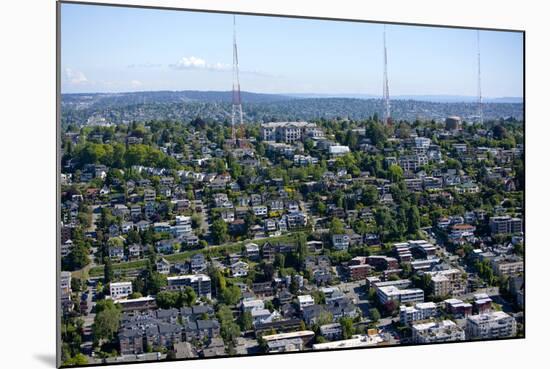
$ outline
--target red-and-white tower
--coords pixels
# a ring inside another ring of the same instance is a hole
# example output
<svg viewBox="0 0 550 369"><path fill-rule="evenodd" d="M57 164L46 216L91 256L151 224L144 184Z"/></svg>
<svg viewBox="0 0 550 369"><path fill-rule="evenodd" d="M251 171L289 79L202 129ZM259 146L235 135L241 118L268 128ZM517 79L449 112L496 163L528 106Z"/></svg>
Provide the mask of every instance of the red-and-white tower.
<svg viewBox="0 0 550 369"><path fill-rule="evenodd" d="M390 101L389 91L388 72L387 60L386 33L386 27L384 24L383 39L383 59L384 67L383 90L383 101L384 105L383 118L383 122L386 124L391 124Z"/></svg>
<svg viewBox="0 0 550 369"><path fill-rule="evenodd" d="M478 82L477 80L478 88L478 94L477 98L478 106L478 120L480 124L483 124L483 103L482 96L481 73L481 64L480 41L480 32L481 31L477 30L477 66Z"/></svg>
<svg viewBox="0 0 550 369"><path fill-rule="evenodd" d="M244 128L242 106L239 75L238 54L236 32L236 18L234 14L233 19L233 74L232 97L232 117L231 121L232 127L232 143L236 145L237 135L237 129L236 124L240 124L238 128L242 135Z"/></svg>

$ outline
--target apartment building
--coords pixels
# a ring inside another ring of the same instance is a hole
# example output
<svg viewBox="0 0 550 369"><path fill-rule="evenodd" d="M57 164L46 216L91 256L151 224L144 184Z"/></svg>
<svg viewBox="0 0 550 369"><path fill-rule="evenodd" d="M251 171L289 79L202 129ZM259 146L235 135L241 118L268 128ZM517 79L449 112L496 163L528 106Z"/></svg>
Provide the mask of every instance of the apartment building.
<svg viewBox="0 0 550 369"><path fill-rule="evenodd" d="M72 291L71 286L71 272L66 271L62 271L60 277L60 294L61 304L64 312L66 311L70 311L72 308L71 295Z"/></svg>
<svg viewBox="0 0 550 369"><path fill-rule="evenodd" d="M483 314L475 315L468 317L466 324L466 334L469 339L490 339L508 337L512 337L516 335L517 325L516 321L513 317L502 311L496 311Z"/></svg>
<svg viewBox="0 0 550 369"><path fill-rule="evenodd" d="M170 277L167 278L167 290L183 290L186 286L192 287L198 296L204 296L211 299L211 281L210 277L204 274L196 274L192 275L186 275Z"/></svg>
<svg viewBox="0 0 550 369"><path fill-rule="evenodd" d="M409 306L401 305L399 314L400 318L400 322L403 324L410 324L415 321L423 320L428 319L435 316L437 309L437 305L433 302L425 302L423 303L418 303L414 306Z"/></svg>
<svg viewBox="0 0 550 369"><path fill-rule="evenodd" d="M466 291L466 281L463 277L463 273L458 269L450 269L446 270L431 272L427 272L425 273L431 276L431 280L430 284L434 295L439 297L451 295L454 296L463 295Z"/></svg>
<svg viewBox="0 0 550 369"><path fill-rule="evenodd" d="M429 160L427 156L422 154L417 154L415 155L406 155L399 157L398 162L399 166L405 171L412 171L414 172L422 166L428 164Z"/></svg>
<svg viewBox="0 0 550 369"><path fill-rule="evenodd" d="M264 141L270 141L283 142L289 144L297 141L301 141L306 137L318 138L323 136L322 131L317 127L315 123L303 122L271 122L269 123L265 123L261 125L261 133Z"/></svg>
<svg viewBox="0 0 550 369"><path fill-rule="evenodd" d="M511 234L518 233L522 232L523 226L522 219L518 218L513 218L509 216L498 216L496 217L491 217L489 223L491 231L491 234L495 235L496 234Z"/></svg>
<svg viewBox="0 0 550 369"><path fill-rule="evenodd" d="M187 216L176 216L176 223L174 227L174 232L176 236L185 235L190 234L192 231L192 224L191 217Z"/></svg>
<svg viewBox="0 0 550 369"><path fill-rule="evenodd" d="M473 307L471 303L467 303L461 300L455 298L451 298L444 301L446 311L456 317L466 317L472 314Z"/></svg>
<svg viewBox="0 0 550 369"><path fill-rule="evenodd" d="M132 294L133 290L131 282L114 282L110 283L110 294L111 298L116 300L117 299L125 298Z"/></svg>
<svg viewBox="0 0 550 369"><path fill-rule="evenodd" d="M303 310L305 307L310 306L315 304L313 297L310 295L301 295L299 296L298 297L298 301L300 309L301 310Z"/></svg>
<svg viewBox="0 0 550 369"><path fill-rule="evenodd" d="M524 272L524 262L522 258L515 256L501 256L495 258L491 261L491 265L494 272L496 274L499 276L516 276Z"/></svg>
<svg viewBox="0 0 550 369"><path fill-rule="evenodd" d="M422 289L414 288L401 288L397 285L387 285L388 282L374 283L375 287L377 296L381 304L385 304L391 301L402 304L424 302L424 292Z"/></svg>
<svg viewBox="0 0 550 369"><path fill-rule="evenodd" d="M413 343L421 344L428 343L434 343L458 341L465 341L465 332L451 320L444 320L439 322L431 322L412 325L412 339Z"/></svg>

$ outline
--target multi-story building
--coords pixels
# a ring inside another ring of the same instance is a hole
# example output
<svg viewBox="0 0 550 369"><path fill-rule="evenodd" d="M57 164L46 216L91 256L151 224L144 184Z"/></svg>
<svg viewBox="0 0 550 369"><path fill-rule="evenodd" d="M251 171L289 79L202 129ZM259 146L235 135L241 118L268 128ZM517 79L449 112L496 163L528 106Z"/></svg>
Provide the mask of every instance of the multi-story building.
<svg viewBox="0 0 550 369"><path fill-rule="evenodd" d="M427 272L425 273L431 276L431 286L434 296L442 297L443 296L453 295L455 296L464 294L466 291L466 281L463 277L463 273L458 269L450 269L446 270L431 272Z"/></svg>
<svg viewBox="0 0 550 369"><path fill-rule="evenodd" d="M461 317L466 317L472 314L472 303L467 303L461 300L454 298L444 300L446 311L454 316Z"/></svg>
<svg viewBox="0 0 550 369"><path fill-rule="evenodd" d="M388 257L383 255L375 255L366 257L366 263L372 266L379 271L397 269L399 264L397 259L392 257Z"/></svg>
<svg viewBox="0 0 550 369"><path fill-rule="evenodd" d="M399 157L398 162L399 166L405 171L412 171L414 172L421 167L428 164L429 160L427 156L423 154L416 154L414 155L406 155Z"/></svg>
<svg viewBox="0 0 550 369"><path fill-rule="evenodd" d="M414 288L399 288L395 286L391 285L386 286L376 287L377 298L378 298L381 304L385 304L391 301L402 304L411 303L424 302L424 292L422 289Z"/></svg>
<svg viewBox="0 0 550 369"><path fill-rule="evenodd" d="M490 339L508 337L512 337L516 335L517 325L516 321L513 317L502 311L489 312L489 313L469 316L466 323L466 334L469 339Z"/></svg>
<svg viewBox="0 0 550 369"><path fill-rule="evenodd" d="M156 200L156 191L153 189L149 189L149 188L144 190L144 203L153 202Z"/></svg>
<svg viewBox="0 0 550 369"><path fill-rule="evenodd" d="M263 141L274 141L288 143L293 143L297 141L301 141L307 137L322 137L323 135L322 131L318 128L315 123L303 122L272 122L268 123L261 124L261 130Z"/></svg>
<svg viewBox="0 0 550 369"><path fill-rule="evenodd" d="M472 237L473 236L476 229L475 226L468 224L455 224L450 227L450 237L454 239L465 238Z"/></svg>
<svg viewBox="0 0 550 369"><path fill-rule="evenodd" d="M491 231L491 234L508 234L521 233L523 225L522 219L518 218L513 218L509 216L499 216L495 217L491 217L489 223Z"/></svg>
<svg viewBox="0 0 550 369"><path fill-rule="evenodd" d="M423 180L420 178L409 178L411 179L406 179L404 180L407 190L411 192L421 192L423 189Z"/></svg>
<svg viewBox="0 0 550 369"><path fill-rule="evenodd" d="M161 274L169 274L170 272L170 263L164 258L160 258L156 263L157 272Z"/></svg>
<svg viewBox="0 0 550 369"><path fill-rule="evenodd" d="M299 211L291 211L286 216L286 217L288 224L288 228L292 229L301 228L305 227L307 224L307 217L303 212Z"/></svg>
<svg viewBox="0 0 550 369"><path fill-rule="evenodd" d="M61 243L60 249L61 257L64 257L71 253L74 246L74 244L72 240L71 239L67 239L65 242Z"/></svg>
<svg viewBox="0 0 550 369"><path fill-rule="evenodd" d="M332 324L327 324L320 326L320 332L322 336L329 340L337 340L342 338L342 327L340 323L330 323Z"/></svg>
<svg viewBox="0 0 550 369"><path fill-rule="evenodd" d="M398 243L394 244L393 250L400 262L410 262L412 259L412 254L410 249L408 243L404 242L405 243Z"/></svg>
<svg viewBox="0 0 550 369"><path fill-rule="evenodd" d="M441 342L464 341L465 339L465 332L451 320L444 320L439 322L431 322L412 325L412 339L413 343L437 343Z"/></svg>
<svg viewBox="0 0 550 369"><path fill-rule="evenodd" d="M308 306L314 305L315 302L314 301L313 297L310 295L301 295L299 296L298 297L298 301L300 309L301 310Z"/></svg>
<svg viewBox="0 0 550 369"><path fill-rule="evenodd" d="M167 278L167 290L183 290L186 286L192 287L198 296L204 296L211 299L211 280L209 276L202 274L196 274L192 275L186 275L170 277Z"/></svg>
<svg viewBox="0 0 550 369"><path fill-rule="evenodd" d="M492 308L492 299L485 293L474 294L474 309L477 314L485 314L491 312Z"/></svg>
<svg viewBox="0 0 550 369"><path fill-rule="evenodd" d="M431 177L424 177L423 180L423 186L425 190L430 190L441 189L442 187L442 182L441 178Z"/></svg>
<svg viewBox="0 0 550 369"><path fill-rule="evenodd" d="M347 275L350 280L360 280L364 279L369 275L373 268L371 265L364 263L355 264L351 264L351 260L346 269Z"/></svg>
<svg viewBox="0 0 550 369"><path fill-rule="evenodd" d="M253 206L253 212L255 216L263 217L267 216L268 212L268 207L264 205L259 205L257 206Z"/></svg>
<svg viewBox="0 0 550 369"><path fill-rule="evenodd" d="M120 346L120 351L121 355L138 355L144 352L143 336L143 332L138 329L126 329L119 331L118 338Z"/></svg>
<svg viewBox="0 0 550 369"><path fill-rule="evenodd" d="M131 282L113 282L111 283L110 284L110 294L111 298L116 299L125 298L132 294L133 290Z"/></svg>
<svg viewBox="0 0 550 369"><path fill-rule="evenodd" d="M349 236L346 234L334 234L332 237L332 244L334 249L339 251L346 250L349 248L350 240Z"/></svg>
<svg viewBox="0 0 550 369"><path fill-rule="evenodd" d="M66 271L62 271L60 275L60 291L61 305L64 311L69 311L72 309L71 294L72 293L71 286L71 272Z"/></svg>
<svg viewBox="0 0 550 369"><path fill-rule="evenodd" d="M423 258L431 259L436 257L436 246L424 240L409 240L407 242L410 250Z"/></svg>
<svg viewBox="0 0 550 369"><path fill-rule="evenodd" d="M174 232L176 236L186 235L191 233L192 231L192 226L191 217L187 216L176 216L176 223L174 227Z"/></svg>
<svg viewBox="0 0 550 369"><path fill-rule="evenodd" d="M501 256L495 258L491 260L491 265L495 274L499 276L516 276L522 274L524 271L524 262L522 258L517 256Z"/></svg>
<svg viewBox="0 0 550 369"><path fill-rule="evenodd" d="M407 306L401 305L399 314L400 318L400 322L403 324L409 324L415 321L424 320L432 317L436 315L437 309L437 305L433 302L425 302L423 303L419 303L414 306Z"/></svg>
<svg viewBox="0 0 550 369"><path fill-rule="evenodd" d="M430 147L431 141L431 139L426 137L415 137L414 140L414 146L418 149L422 149L426 150Z"/></svg>
<svg viewBox="0 0 550 369"><path fill-rule="evenodd" d="M260 256L259 247L257 244L253 243L249 243L245 245L246 255L247 258L251 260L259 260Z"/></svg>

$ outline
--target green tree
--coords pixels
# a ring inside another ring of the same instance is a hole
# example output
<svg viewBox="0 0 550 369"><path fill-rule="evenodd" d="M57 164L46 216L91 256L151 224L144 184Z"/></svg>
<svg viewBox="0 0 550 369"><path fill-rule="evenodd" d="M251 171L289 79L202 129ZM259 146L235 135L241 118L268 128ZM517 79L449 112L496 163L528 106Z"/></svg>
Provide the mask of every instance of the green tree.
<svg viewBox="0 0 550 369"><path fill-rule="evenodd" d="M342 317L339 322L341 324L342 330L342 334L344 339L349 339L354 333L355 332L352 319L348 317Z"/></svg>
<svg viewBox="0 0 550 369"><path fill-rule="evenodd" d="M147 271L146 274L144 289L147 295L155 295L160 292L162 288L166 286L167 283L166 276L157 272L151 272Z"/></svg>
<svg viewBox="0 0 550 369"><path fill-rule="evenodd" d="M86 365L88 364L88 360L86 356L81 353L77 353L74 357L68 358L68 359L64 361L64 365L67 366L79 366Z"/></svg>
<svg viewBox="0 0 550 369"><path fill-rule="evenodd" d="M114 278L114 270L110 258L105 258L104 269L104 284L106 285L112 282Z"/></svg>
<svg viewBox="0 0 550 369"><path fill-rule="evenodd" d="M221 295L222 300L225 304L230 305L235 305L240 300L241 296L241 292L239 287L235 285L232 285L222 290Z"/></svg>
<svg viewBox="0 0 550 369"><path fill-rule="evenodd" d="M119 307L114 304L112 300L104 300L105 302L101 304L100 303L96 304L96 311L97 311L92 328L94 339L98 342L103 339L111 341L118 330L121 312Z"/></svg>
<svg viewBox="0 0 550 369"><path fill-rule="evenodd" d="M372 308L370 309L369 310L369 314L370 318L373 322L377 322L380 320L381 316L381 315L378 309L376 308Z"/></svg>
<svg viewBox="0 0 550 369"><path fill-rule="evenodd" d="M212 223L211 232L212 230L212 235L214 239L217 244L221 244L225 242L227 239L228 227L226 223L226 222L221 219L217 219Z"/></svg>
<svg viewBox="0 0 550 369"><path fill-rule="evenodd" d="M275 255L274 266L280 269L284 269L285 267L285 255L282 253L278 253Z"/></svg>
<svg viewBox="0 0 550 369"><path fill-rule="evenodd" d="M62 262L63 270L67 270L71 271L78 270L84 267L89 264L90 260L89 255L89 250L87 246L81 241L77 241L73 247L72 251L68 255L63 258Z"/></svg>
<svg viewBox="0 0 550 369"><path fill-rule="evenodd" d="M344 225L342 221L340 219L336 218L332 218L329 229L331 235L339 234L343 234L344 232Z"/></svg>
<svg viewBox="0 0 550 369"><path fill-rule="evenodd" d="M320 313L316 323L320 326L322 325L329 324L333 322L333 317L332 313L326 310L322 310Z"/></svg>
<svg viewBox="0 0 550 369"><path fill-rule="evenodd" d="M247 312L242 313L239 320L240 326L243 331L247 331L252 329L253 327L253 322L251 313L247 311Z"/></svg>
<svg viewBox="0 0 550 369"><path fill-rule="evenodd" d="M177 292L165 291L160 291L156 296L156 302L158 306L159 307L163 309L168 309L170 308L177 307L178 303L178 298L179 294Z"/></svg>
<svg viewBox="0 0 550 369"><path fill-rule="evenodd" d="M220 305L217 314L218 319L221 327L220 332L222 337L226 343L235 343L236 338L240 336L240 329L239 325L235 321L231 309L226 305Z"/></svg>
<svg viewBox="0 0 550 369"><path fill-rule="evenodd" d="M392 182L397 182L402 180L403 178L403 170L399 165L393 164L388 168L389 178Z"/></svg>
<svg viewBox="0 0 550 369"><path fill-rule="evenodd" d="M183 292L183 298L184 296L183 302L188 306L192 306L195 304L197 297L197 295L193 288L186 286Z"/></svg>
<svg viewBox="0 0 550 369"><path fill-rule="evenodd" d="M408 233L411 235L416 235L420 228L420 216L418 208L415 204L409 208L408 215Z"/></svg>
<svg viewBox="0 0 550 369"><path fill-rule="evenodd" d="M304 233L300 232L295 236L297 247L298 257L298 261L300 266L303 265L304 261L308 254L307 242L306 237Z"/></svg>

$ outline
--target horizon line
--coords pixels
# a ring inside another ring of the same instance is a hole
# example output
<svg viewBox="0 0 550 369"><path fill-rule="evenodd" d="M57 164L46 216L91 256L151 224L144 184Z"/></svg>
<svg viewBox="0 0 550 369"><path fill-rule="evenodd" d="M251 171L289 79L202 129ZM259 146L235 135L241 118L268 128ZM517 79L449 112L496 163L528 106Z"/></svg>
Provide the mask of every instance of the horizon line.
<svg viewBox="0 0 550 369"><path fill-rule="evenodd" d="M352 96L364 96L370 99L383 99L383 95L374 94L366 92L263 92L243 90L242 93L296 97L297 96L309 95L314 97L339 98L355 98ZM76 92L65 92L61 91L61 95L73 95L96 94L127 94L165 92L194 92L217 93L231 93L233 90L214 90L210 89L206 90L194 89L155 89L151 90L139 90L133 91L129 90L123 91L98 91ZM421 93L417 94L399 94L393 95L393 98L418 97L466 98L477 99L478 97L474 95L446 94ZM516 96L483 96L484 100L491 99L519 99L524 100L524 96L518 95ZM390 95L390 101L392 98Z"/></svg>

